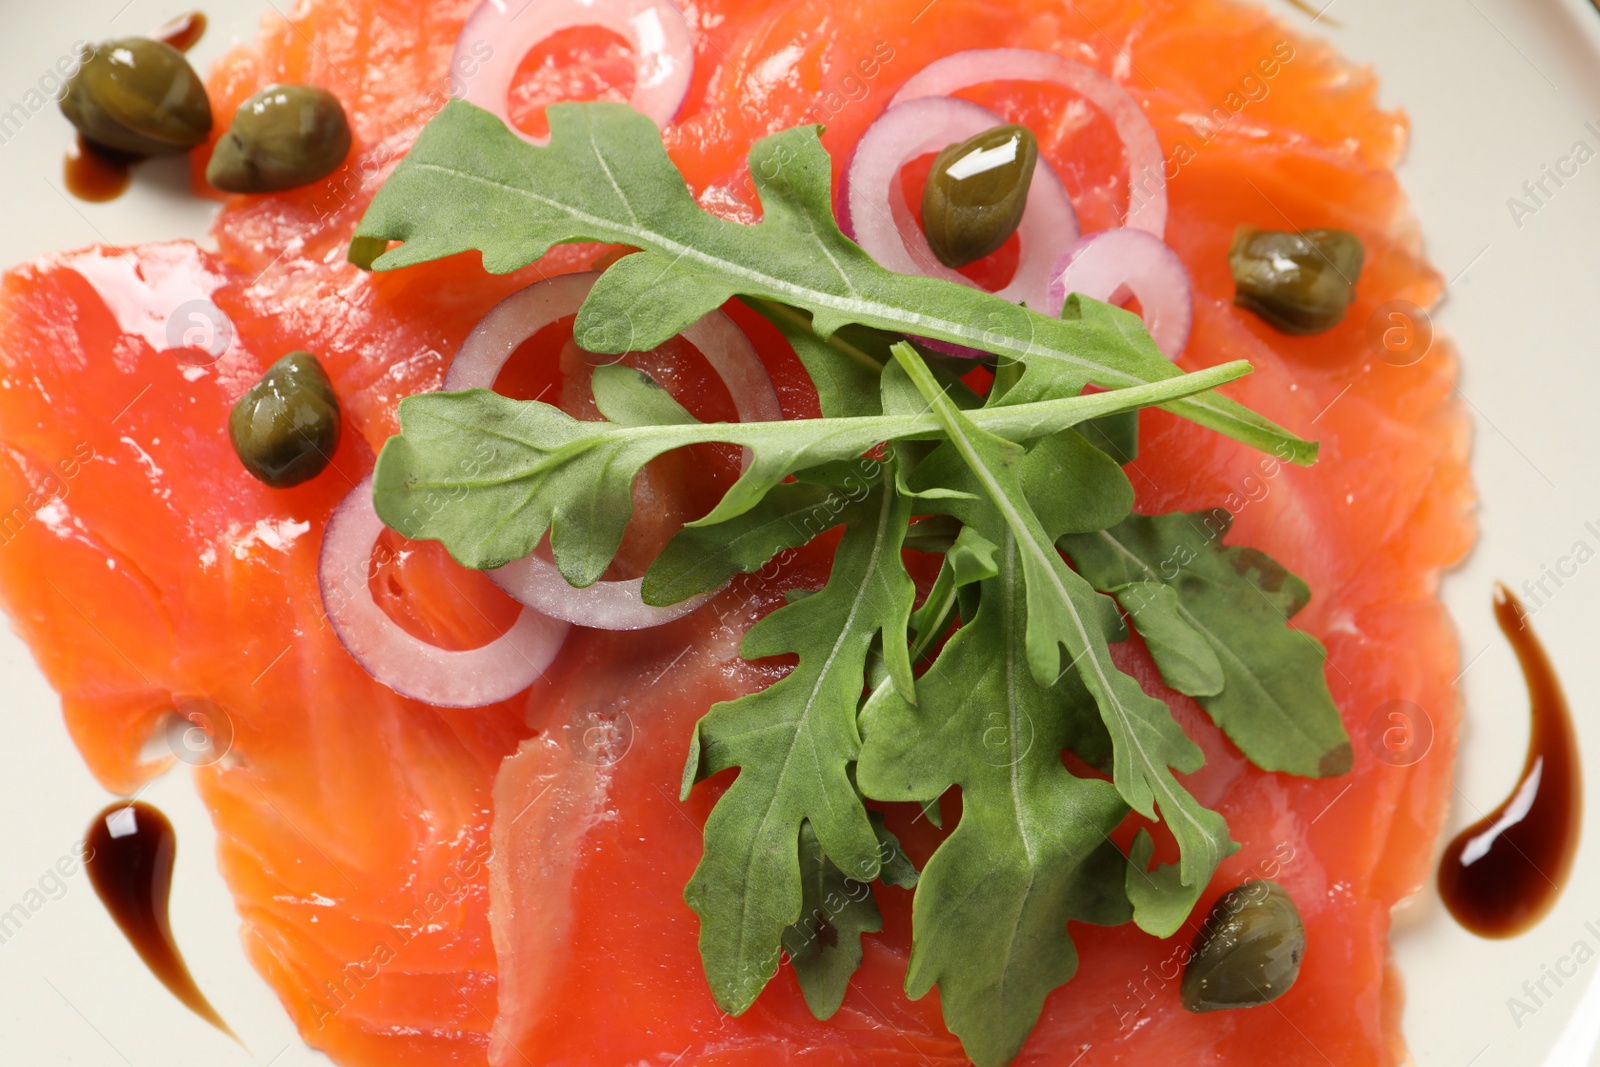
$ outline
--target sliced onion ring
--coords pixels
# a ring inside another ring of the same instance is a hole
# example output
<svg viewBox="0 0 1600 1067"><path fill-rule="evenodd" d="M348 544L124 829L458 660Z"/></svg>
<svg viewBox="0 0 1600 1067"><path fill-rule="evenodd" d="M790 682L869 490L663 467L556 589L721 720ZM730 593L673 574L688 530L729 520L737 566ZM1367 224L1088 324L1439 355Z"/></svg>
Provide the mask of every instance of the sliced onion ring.
<svg viewBox="0 0 1600 1067"><path fill-rule="evenodd" d="M968 101L930 96L891 107L868 128L852 156L843 181L841 227L879 263L892 271L940 278L975 287L975 283L938 261L905 198L899 178L902 167L913 159L1004 124L999 115ZM1037 308L1044 305L1051 267L1059 255L1059 251L1080 233L1070 199L1050 165L1041 159L1034 172L1018 233L1022 245L1013 280L996 295Z"/></svg>
<svg viewBox="0 0 1600 1067"><path fill-rule="evenodd" d="M540 330L566 316L575 314L599 277L599 272L577 272L543 279L513 293L490 309L467 336L453 358L442 384L443 391L459 391L474 388L492 389L500 372L520 345Z"/></svg>
<svg viewBox="0 0 1600 1067"><path fill-rule="evenodd" d="M444 707L477 707L507 699L528 688L552 662L571 626L524 607L511 629L486 645L466 651L446 650L413 636L387 615L374 599L368 582L374 545L385 527L373 505L371 476L367 477L337 506L326 527L319 563L319 583L325 610L336 635L358 664L374 678L402 696Z"/></svg>
<svg viewBox="0 0 1600 1067"><path fill-rule="evenodd" d="M1187 342L1193 322L1193 297L1190 276L1178 255L1165 242L1143 230L1124 227L1096 232L1079 239L1064 252L1052 271L1048 300L1044 307L1048 314L1058 317L1068 294L1074 292L1113 304L1127 299L1130 294L1139 300L1144 321L1154 343L1170 359L1177 360Z"/></svg>
<svg viewBox="0 0 1600 1067"><path fill-rule="evenodd" d="M634 51L637 67L631 105L665 128L675 117L688 90L693 71L694 49L693 33L680 10L668 0L483 0L466 22L456 42L451 65L451 93L496 115L517 135L534 144L547 143L513 126L508 115L508 97L521 60L538 44L561 30L582 26L598 26L625 38Z"/></svg>
<svg viewBox="0 0 1600 1067"><path fill-rule="evenodd" d="M1130 208L1123 224L1163 237L1167 212L1165 163L1160 141L1141 107L1120 84L1091 68L1048 52L1018 47L960 51L929 64L907 81L890 101L890 107L922 97L948 96L971 86L997 81L1032 81L1059 84L1084 97L1111 120L1125 148L1129 172Z"/></svg>
<svg viewBox="0 0 1600 1067"><path fill-rule="evenodd" d="M715 590L664 608L645 604L642 598L642 578L599 581L583 589L570 586L553 563L536 552L488 573L493 580L517 600L542 613L587 627L616 630L642 629L670 622L693 611L715 595ZM490 387L517 347L544 327L565 316L575 314L600 275L593 271L546 278L514 293L489 311L464 341L445 376L444 388L449 391ZM703 355L727 386L741 422L781 420L782 412L775 389L751 342L732 320L719 310L707 314L681 334Z"/></svg>

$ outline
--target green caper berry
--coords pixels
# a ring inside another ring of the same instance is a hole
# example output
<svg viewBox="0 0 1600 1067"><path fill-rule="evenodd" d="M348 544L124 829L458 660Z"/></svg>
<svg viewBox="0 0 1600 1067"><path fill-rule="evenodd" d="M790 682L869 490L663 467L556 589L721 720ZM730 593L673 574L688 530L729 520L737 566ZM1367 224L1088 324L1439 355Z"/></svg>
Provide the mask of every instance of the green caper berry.
<svg viewBox="0 0 1600 1067"><path fill-rule="evenodd" d="M68 81L59 105L63 113L87 140L110 149L146 156L183 152L205 141L212 129L211 106L203 83L181 52L163 42L137 37L110 40L88 48L80 58L79 70Z"/></svg>
<svg viewBox="0 0 1600 1067"><path fill-rule="evenodd" d="M1306 946L1305 931L1300 915L1288 894L1275 882L1254 879L1224 894L1214 905L1193 942L1180 984L1180 998L1186 1010L1196 1013L1261 1006L1283 995L1296 982Z"/></svg>
<svg viewBox="0 0 1600 1067"><path fill-rule="evenodd" d="M1229 250L1229 261L1236 287L1235 304L1251 311L1282 332L1299 336L1321 333L1341 322L1352 299L1364 259L1364 248L1359 238L1343 230L1319 229L1297 232L1264 231L1241 225Z"/></svg>
<svg viewBox="0 0 1600 1067"><path fill-rule="evenodd" d="M229 420L229 432L235 451L248 472L273 488L288 488L316 476L327 466L340 438L341 414L334 387L314 355L299 350L282 357L236 402Z"/></svg>
<svg viewBox="0 0 1600 1067"><path fill-rule="evenodd" d="M343 106L335 96L319 87L300 85L273 85L253 95L240 106L227 133L218 142L206 170L207 181L216 188L234 193L259 193L286 190L317 181L338 169L351 147L351 132Z"/></svg>
<svg viewBox="0 0 1600 1067"><path fill-rule="evenodd" d="M922 225L929 244L938 259L948 267L959 267L987 256L1001 247L1020 225L1037 160L1037 141L1027 128L1009 124L984 131L966 141L949 146L937 155L925 186L922 201Z"/></svg>

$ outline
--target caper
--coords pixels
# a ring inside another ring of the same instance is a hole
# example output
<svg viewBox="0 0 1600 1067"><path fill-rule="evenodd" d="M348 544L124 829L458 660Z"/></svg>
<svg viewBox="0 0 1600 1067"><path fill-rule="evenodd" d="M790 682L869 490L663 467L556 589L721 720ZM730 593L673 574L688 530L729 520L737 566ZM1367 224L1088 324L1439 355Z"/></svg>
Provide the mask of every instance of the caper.
<svg viewBox="0 0 1600 1067"><path fill-rule="evenodd" d="M979 260L1000 248L1020 224L1037 159L1037 143L1031 132L1022 126L1008 125L984 131L966 141L947 147L936 156L922 199L922 225L930 246L941 262L952 268Z"/></svg>
<svg viewBox="0 0 1600 1067"><path fill-rule="evenodd" d="M1350 303L1365 258L1361 239L1343 230L1317 229L1298 232L1269 231L1240 226L1229 252L1229 261L1236 287L1235 304L1250 310L1282 332L1297 335L1319 334L1341 322Z"/></svg>
<svg viewBox="0 0 1600 1067"><path fill-rule="evenodd" d="M273 85L253 95L240 106L227 133L218 142L205 172L208 183L221 190L239 193L258 193L280 191L304 185L327 176L340 166L350 149L351 133L344 109L334 95L319 87L300 85Z"/></svg>
<svg viewBox="0 0 1600 1067"><path fill-rule="evenodd" d="M327 466L340 438L341 412L332 384L314 354L298 350L281 358L236 402L229 420L229 432L236 453L250 474L273 488L287 488L316 476Z"/></svg>
<svg viewBox="0 0 1600 1067"><path fill-rule="evenodd" d="M209 100L203 84L182 53L164 42L135 37L105 41L88 49L82 57L78 72L69 80L60 103L61 110L87 140L104 147L140 155L157 155L183 152L205 141L213 127Z"/></svg>
<svg viewBox="0 0 1600 1067"><path fill-rule="evenodd" d="M1283 888L1272 881L1252 880L1224 894L1212 908L1193 943L1180 986L1181 1002L1188 1011L1198 1013L1263 1005L1283 995L1296 981L1306 946L1304 926L1295 905Z"/></svg>

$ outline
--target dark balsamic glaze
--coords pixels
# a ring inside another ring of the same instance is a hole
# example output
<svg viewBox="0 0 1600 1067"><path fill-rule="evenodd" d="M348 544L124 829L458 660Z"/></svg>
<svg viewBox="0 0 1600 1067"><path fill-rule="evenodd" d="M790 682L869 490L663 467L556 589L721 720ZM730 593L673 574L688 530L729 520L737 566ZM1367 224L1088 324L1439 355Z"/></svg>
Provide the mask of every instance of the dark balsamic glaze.
<svg viewBox="0 0 1600 1067"><path fill-rule="evenodd" d="M63 163L63 180L68 191L77 198L91 202L105 202L118 198L128 187L131 180L130 167L142 157L133 154L118 152L89 142L79 134L67 149Z"/></svg>
<svg viewBox="0 0 1600 1067"><path fill-rule="evenodd" d="M136 801L110 805L97 815L86 832L85 867L95 891L141 958L164 986L188 1008L226 1034L238 1040L197 987L171 933L168 909L177 835L167 818L151 805Z"/></svg>
<svg viewBox="0 0 1600 1067"><path fill-rule="evenodd" d="M201 39L207 28L207 19L203 12L192 11L176 17L164 24L150 35L153 39L163 42L180 51L186 52Z"/></svg>
<svg viewBox="0 0 1600 1067"><path fill-rule="evenodd" d="M118 198L128 187L131 180L130 170L142 157L136 154L121 152L87 141L80 134L67 149L63 164L63 180L67 190L77 198L90 202L105 202ZM202 12L194 11L173 18L150 36L181 51L186 51L199 41L207 27L207 18Z"/></svg>
<svg viewBox="0 0 1600 1067"><path fill-rule="evenodd" d="M1506 938L1530 929L1550 910L1570 875L1580 831L1582 799L1581 770L1569 708L1552 665L1529 623L1523 606L1505 586L1496 585L1494 608L1499 625L1516 652L1530 695L1532 718L1528 753L1516 789L1499 807L1460 833L1447 847L1440 863L1438 882L1441 896L1454 917L1467 929L1483 937Z"/></svg>

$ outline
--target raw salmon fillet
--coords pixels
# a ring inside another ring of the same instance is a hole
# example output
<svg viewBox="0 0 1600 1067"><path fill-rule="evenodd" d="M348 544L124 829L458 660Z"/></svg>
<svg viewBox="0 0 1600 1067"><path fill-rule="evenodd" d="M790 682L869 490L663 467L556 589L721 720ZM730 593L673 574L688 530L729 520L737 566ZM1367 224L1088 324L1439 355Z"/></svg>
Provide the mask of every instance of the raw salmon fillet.
<svg viewBox="0 0 1600 1067"><path fill-rule="evenodd" d="M323 525L393 431L398 400L439 385L451 352L495 301L540 276L590 267L600 248L564 248L515 276L488 277L474 256L373 276L344 263L344 245L372 194L443 98L452 42L475 0L308 0L219 63L208 82L219 117L270 81L317 83L339 96L352 119L356 150L330 179L288 193L228 200L215 226L215 253L186 243L63 253L8 272L0 293L0 599L61 697L67 726L98 779L124 793L173 762L147 756L174 707L209 700L222 759L200 760L194 776L219 832L219 863L239 906L244 947L309 1042L343 1064L571 1067L963 1064L966 1058L941 1023L936 993L913 1003L900 991L909 942L909 891L879 888L885 920L839 1014L813 1020L787 966L744 1017L720 1014L699 971L696 919L682 900L715 789L676 799L693 723L711 704L770 684L785 668L737 658L738 637L789 588L823 580L816 552L734 586L685 620L637 634L574 630L553 669L526 694L480 710L441 710L394 695L351 661L323 619L315 570ZM1442 338L1414 366L1390 366L1368 344L1369 319L1389 300L1428 306L1441 291L1391 169L1404 148L1405 120L1376 106L1374 78L1256 9L1212 0L708 1L684 4L697 37L695 80L666 144L705 206L738 219L758 217L742 160L755 137L803 122L823 122L836 169L899 85L933 59L967 47L1048 48L1112 74L1145 106L1169 157L1172 244L1195 278L1197 319L1184 367L1248 358L1257 370L1229 394L1323 446L1317 466L1295 470L1160 411L1144 414L1140 459L1129 467L1144 512L1224 506L1238 514L1232 541L1265 550L1309 582L1314 600L1294 622L1328 646L1327 677L1356 747L1352 774L1318 782L1253 769L1190 700L1166 691L1141 650L1118 648L1124 666L1166 699L1208 760L1186 783L1240 841L1200 905L1248 877L1274 877L1292 893L1307 924L1307 960L1297 985L1270 1007L1192 1016L1178 1006L1176 965L1191 931L1163 943L1134 929L1074 927L1081 973L1053 994L1019 1065L1381 1064L1401 1062L1401 986L1388 961L1389 908L1422 885L1445 810L1457 730L1457 644L1435 584L1472 541L1467 421L1452 396L1457 360ZM1234 306L1225 253L1235 226L1351 229L1368 250L1357 299L1344 324L1317 338L1285 338ZM231 404L275 358L300 347L317 352L340 392L347 428L330 470L298 488L271 491L245 475L224 429ZM1126 163L1106 120L1059 89L1000 82L965 95L1034 130L1090 231L1116 224L1127 200ZM406 627L451 647L472 647L503 629L515 611L483 578L452 568L435 547L391 543L372 585ZM533 130L555 96L626 98L633 67L618 39L570 30L526 58L512 116ZM1409 700L1430 717L1432 750L1409 767L1384 761L1373 715L1389 700ZM529 397L552 385L576 405L559 326L531 342L501 385ZM810 388L775 331L733 307L762 350L790 416L816 414ZM697 354L671 344L645 357L697 411L727 405ZM729 462L699 477L652 469L653 485L691 512ZM914 812L890 807L889 822L920 865L939 838ZM611 725L597 748L596 708Z"/></svg>

